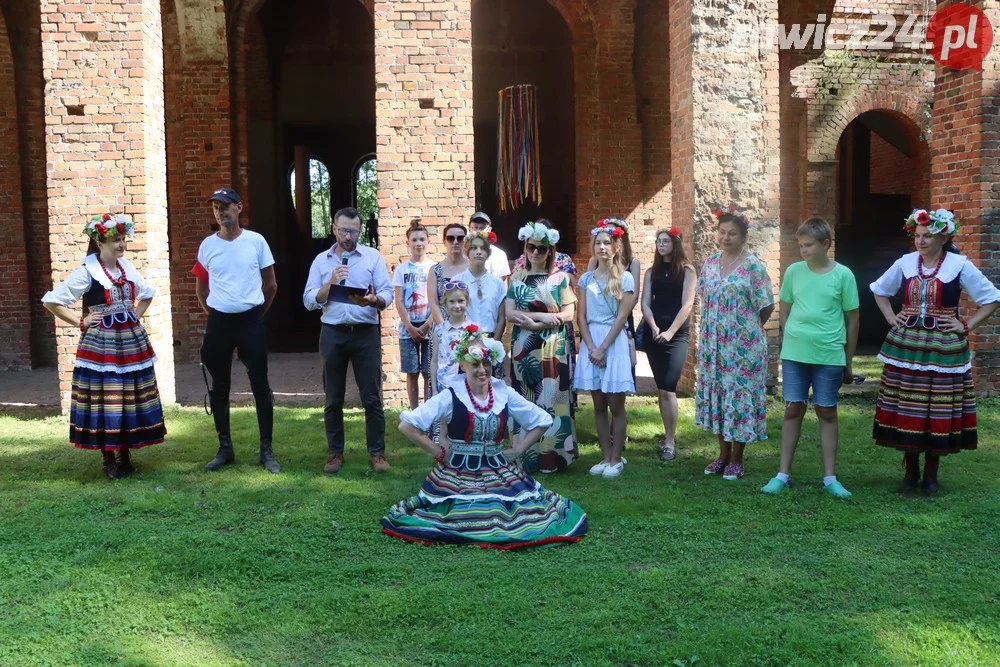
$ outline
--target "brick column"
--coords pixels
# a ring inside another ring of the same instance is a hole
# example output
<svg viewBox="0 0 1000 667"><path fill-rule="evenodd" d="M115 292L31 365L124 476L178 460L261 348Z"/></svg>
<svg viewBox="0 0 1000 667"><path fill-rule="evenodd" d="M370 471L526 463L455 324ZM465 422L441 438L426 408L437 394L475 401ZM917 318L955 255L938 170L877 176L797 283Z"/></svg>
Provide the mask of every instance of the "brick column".
<svg viewBox="0 0 1000 667"><path fill-rule="evenodd" d="M0 234L10 240L21 239L26 235L23 212L19 139L14 60L4 17L0 13L0 155L5 156L0 162L0 210L5 211L0 223ZM0 370L26 370L31 368L30 344L31 312L28 284L27 248L18 242L0 267L0 307L4 323L0 330Z"/></svg>
<svg viewBox="0 0 1000 667"><path fill-rule="evenodd" d="M777 0L767 0L744 7L701 0L671 0L670 8L671 168L673 182L672 221L692 241L693 258L699 268L706 257L717 250L713 208L731 201L742 207L753 222L748 245L767 265L777 292L780 260L778 193L779 185L779 53L731 48L731 35L742 30L759 31L764 24L778 22ZM771 343L771 377L777 377L777 312L767 328ZM686 377L684 390L691 391L691 378Z"/></svg>
<svg viewBox="0 0 1000 667"><path fill-rule="evenodd" d="M53 282L61 280L82 261L87 246L81 229L92 213L123 212L136 220L137 237L130 245L129 257L158 292L144 321L159 359L156 369L161 398L168 403L175 402L167 232L162 39L159 0L123 0L114 5L67 4L54 0L41 0L41 36L44 76L47 83L44 100L49 213ZM59 325L57 332L61 403L64 411L69 409L72 366L79 334L71 325Z"/></svg>
<svg viewBox="0 0 1000 667"><path fill-rule="evenodd" d="M376 127L379 180L379 224L382 253L390 267L406 257L405 231L411 217L420 216L435 237L445 222L465 220L474 206L474 163L472 89L471 0L448 2L390 2L385 0L374 3L376 71ZM386 405L397 406L406 404L405 382L400 373L396 309L390 308L382 313L383 351L383 398Z"/></svg>
<svg viewBox="0 0 1000 667"><path fill-rule="evenodd" d="M938 66L936 71L931 135L931 206L952 209L961 225L957 243L961 251L996 285L1000 286L1000 208L996 205L1000 194L1000 162L997 158L1000 138L1000 51L995 41L983 64L983 71L966 70L956 71ZM996 314L973 334L971 341L975 356L973 364L977 391L982 395L999 395L1000 390L1000 316ZM995 30L1000 26L1000 2L996 0L971 2L986 13ZM962 306L962 317L970 315L977 307L966 298Z"/></svg>

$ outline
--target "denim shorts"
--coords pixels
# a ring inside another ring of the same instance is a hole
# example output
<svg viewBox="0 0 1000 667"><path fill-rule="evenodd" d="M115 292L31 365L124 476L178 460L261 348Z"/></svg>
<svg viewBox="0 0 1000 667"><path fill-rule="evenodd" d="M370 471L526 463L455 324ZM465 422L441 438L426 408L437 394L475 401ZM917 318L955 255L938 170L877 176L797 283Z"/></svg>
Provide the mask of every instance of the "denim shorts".
<svg viewBox="0 0 1000 667"><path fill-rule="evenodd" d="M827 365L806 363L782 359L782 388L783 398L786 403L797 402L807 403L810 385L813 390L813 404L820 407L837 407L839 389L843 382L844 366Z"/></svg>
<svg viewBox="0 0 1000 667"><path fill-rule="evenodd" d="M430 377L431 343L429 337L417 342L410 338L399 338L400 356L400 372L408 374L419 373L425 377Z"/></svg>

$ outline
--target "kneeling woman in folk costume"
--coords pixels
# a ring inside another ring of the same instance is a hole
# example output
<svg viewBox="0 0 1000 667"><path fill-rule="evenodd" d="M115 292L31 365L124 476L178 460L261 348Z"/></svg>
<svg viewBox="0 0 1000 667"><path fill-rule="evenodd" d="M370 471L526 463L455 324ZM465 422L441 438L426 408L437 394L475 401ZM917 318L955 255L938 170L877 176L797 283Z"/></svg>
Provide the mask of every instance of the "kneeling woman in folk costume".
<svg viewBox="0 0 1000 667"><path fill-rule="evenodd" d="M504 361L503 344L480 333L476 325L466 326L453 351L463 372L451 385L413 411L403 412L399 428L410 440L435 457L438 463L427 477L418 495L398 502L381 521L384 534L421 543L473 543L487 548L506 549L555 545L579 541L587 531L587 517L583 510L571 501L546 489L511 462L536 442L554 421L547 411L524 399L502 381L491 378L493 366ZM426 433L439 419L447 422L447 448L434 443ZM502 452L511 418L522 425L522 436L514 448Z"/></svg>
<svg viewBox="0 0 1000 667"><path fill-rule="evenodd" d="M156 357L140 320L156 292L124 257L127 237L133 237L134 223L121 215L115 217L105 214L93 218L84 230L98 251L90 255L60 284L41 298L44 306L58 318L80 327L81 333L72 378L72 395L70 417L70 441L78 448L102 451L104 472L113 480L134 472L129 450L163 442L166 431L153 366ZM83 298L83 317L68 309Z"/></svg>
<svg viewBox="0 0 1000 667"><path fill-rule="evenodd" d="M904 492L916 491L920 478L919 453L926 454L922 491L930 496L938 490L937 474L940 456L977 447L976 409L968 334L1000 306L1000 292L965 256L959 255L951 240L959 229L952 213L942 208L930 213L917 208L905 222L905 228L913 238L917 250L900 258L870 288L891 329L877 357L885 364L878 396L873 431L875 443L904 451ZM965 322L957 317L962 288L980 308ZM903 309L895 314L889 299L903 289Z"/></svg>

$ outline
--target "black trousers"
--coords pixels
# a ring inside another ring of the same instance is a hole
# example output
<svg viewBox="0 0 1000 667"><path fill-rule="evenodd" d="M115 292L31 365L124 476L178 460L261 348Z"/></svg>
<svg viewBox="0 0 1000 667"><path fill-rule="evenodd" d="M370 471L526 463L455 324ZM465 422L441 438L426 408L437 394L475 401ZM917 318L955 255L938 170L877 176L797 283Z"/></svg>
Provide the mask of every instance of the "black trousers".
<svg viewBox="0 0 1000 667"><path fill-rule="evenodd" d="M263 305L235 315L210 309L206 330L201 350L202 363L212 377L210 397L216 431L221 436L230 436L230 394L233 351L237 351L238 358L246 368L254 397L261 442L271 442L273 427L273 395L270 388L268 378L267 339L263 316Z"/></svg>
<svg viewBox="0 0 1000 667"><path fill-rule="evenodd" d="M381 398L382 377L381 350L381 339L378 325L335 325L323 324L320 339L320 352L324 361L323 381L325 393L324 420L330 454L342 454L345 446L343 408L346 390L346 378L348 363L352 365L365 415L367 449L371 456L383 455L385 447L385 419Z"/></svg>

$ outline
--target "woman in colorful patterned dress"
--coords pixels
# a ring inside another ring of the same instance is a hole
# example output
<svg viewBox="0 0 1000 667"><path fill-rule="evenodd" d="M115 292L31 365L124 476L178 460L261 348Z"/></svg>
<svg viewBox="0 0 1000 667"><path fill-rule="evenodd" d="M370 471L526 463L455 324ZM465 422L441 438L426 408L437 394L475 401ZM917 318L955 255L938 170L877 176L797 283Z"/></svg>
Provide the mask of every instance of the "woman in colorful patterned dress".
<svg viewBox="0 0 1000 667"><path fill-rule="evenodd" d="M81 335L73 371L70 422L70 442L78 448L102 451L104 472L112 480L134 473L129 450L163 442L166 431L153 366L156 358L140 320L156 292L124 257L127 237L134 236L133 222L120 215L116 217L106 214L92 219L84 229L96 250L60 284L42 297L43 305L59 319L80 327ZM69 309L82 298L84 311L82 317Z"/></svg>
<svg viewBox="0 0 1000 667"><path fill-rule="evenodd" d="M738 480L744 476L743 452L747 443L766 439L766 386L768 355L767 342L763 326L774 310L773 288L764 263L744 248L750 223L744 214L729 206L714 213L718 219L718 240L722 250L707 259L701 271L698 285L701 307L699 338L695 423L718 435L720 451L718 458L705 469L705 475L722 474L725 480Z"/></svg>
<svg viewBox="0 0 1000 667"><path fill-rule="evenodd" d="M512 324L512 389L525 399L547 410L555 421L553 428L521 457L521 464L527 472L553 473L564 468L578 456L574 414L571 398L571 362L567 324L574 316L576 298L568 274L554 269L555 245L560 237L558 231L537 223L527 223L517 234L524 243L524 253L528 260L528 267L514 272L508 289L505 308L507 321ZM521 428L516 418L512 430L517 444Z"/></svg>
<svg viewBox="0 0 1000 667"><path fill-rule="evenodd" d="M564 273L568 276L570 289L575 291L576 268L571 255L556 251L553 265L555 270ZM569 345L569 357L570 361L569 376L571 384L575 376L575 365L577 354L577 343L574 322L571 320L566 323L567 338ZM522 253L515 262L514 271L527 269L526 257ZM533 223L537 225L541 225L549 229L553 228L551 221L542 217ZM571 401L574 411L577 406L577 393L574 388L571 392Z"/></svg>
<svg viewBox="0 0 1000 667"><path fill-rule="evenodd" d="M928 496L938 492L937 472L941 456L977 447L977 417L968 334L1000 307L1000 292L951 242L959 227L952 213L942 208L932 212L916 208L904 224L913 239L917 250L898 259L871 287L878 307L891 327L878 357L884 364L872 433L877 444L904 451L904 492L915 492L920 481L919 454L926 455L922 489ZM958 309L962 288L980 308L965 321L958 318ZM889 300L902 289L904 297L902 311L895 313Z"/></svg>
<svg viewBox="0 0 1000 667"><path fill-rule="evenodd" d="M415 410L401 413L400 432L437 459L438 465L430 472L418 494L395 504L381 521L384 534L421 543L471 543L490 548L503 549L557 545L579 541L587 531L587 518L582 509L571 501L546 489L511 462L540 438L553 421L550 414L518 395L502 381L491 377L493 365L503 362L503 345L481 334L475 325L467 327L454 351L464 373L447 389ZM435 444L425 433L438 420L447 422L447 447ZM519 443L503 452L510 419L517 419L524 431Z"/></svg>

